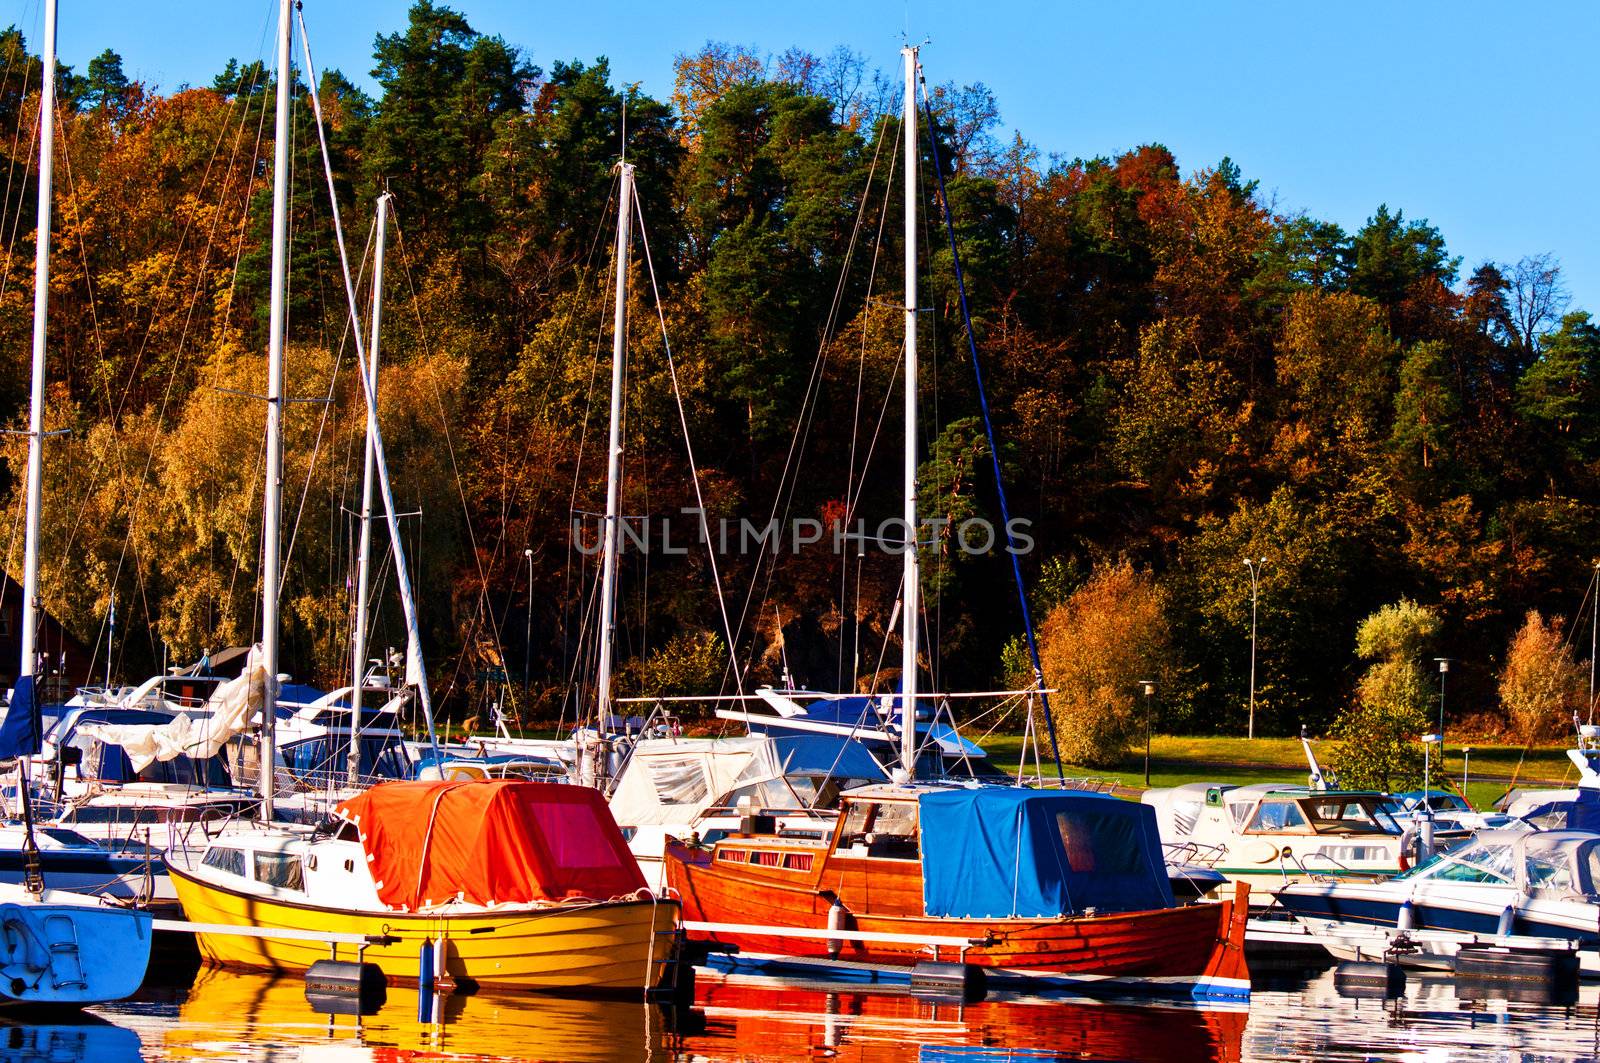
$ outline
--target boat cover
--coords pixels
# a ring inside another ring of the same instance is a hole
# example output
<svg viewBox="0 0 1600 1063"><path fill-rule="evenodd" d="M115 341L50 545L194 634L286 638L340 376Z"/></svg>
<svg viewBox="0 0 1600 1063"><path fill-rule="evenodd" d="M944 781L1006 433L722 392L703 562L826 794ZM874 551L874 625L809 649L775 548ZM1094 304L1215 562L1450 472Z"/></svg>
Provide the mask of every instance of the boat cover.
<svg viewBox="0 0 1600 1063"><path fill-rule="evenodd" d="M1082 914L1091 907L1102 913L1168 908L1174 906L1152 808L1096 793L987 786L926 792L919 795L925 912L930 916L964 918L1046 918Z"/></svg>
<svg viewBox="0 0 1600 1063"><path fill-rule="evenodd" d="M562 784L498 781L398 782L380 784L338 805L337 814L357 827L380 899L393 910L420 911L458 901L487 906L592 898L600 901L633 893L647 885L600 793L589 788Z"/></svg>
<svg viewBox="0 0 1600 1063"><path fill-rule="evenodd" d="M182 713L159 724L139 723L120 725L109 722L80 725L76 734L122 748L136 773L142 773L151 763L171 761L181 756L201 760L216 756L232 738L250 729L255 723L265 701L266 674L259 645L251 647L242 675L218 686L206 703L204 712L193 718Z"/></svg>

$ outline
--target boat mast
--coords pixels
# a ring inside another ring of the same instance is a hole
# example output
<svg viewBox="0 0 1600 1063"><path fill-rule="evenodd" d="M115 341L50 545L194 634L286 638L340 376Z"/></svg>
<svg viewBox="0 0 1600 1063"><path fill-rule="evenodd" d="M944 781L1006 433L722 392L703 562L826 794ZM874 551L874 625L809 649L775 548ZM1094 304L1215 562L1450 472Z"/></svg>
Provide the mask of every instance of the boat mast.
<svg viewBox="0 0 1600 1063"><path fill-rule="evenodd" d="M918 48L909 45L901 50L905 61L903 118L905 161L904 171L905 327L904 440L903 459L905 544L903 553L901 707L901 766L909 777L914 777L917 742L915 733L920 575L918 554L917 477L918 399L917 332L918 297L917 284L916 200L918 191L917 170L918 154L915 85Z"/></svg>
<svg viewBox="0 0 1600 1063"><path fill-rule="evenodd" d="M31 387L26 497L24 577L19 688L26 681L31 693L37 662L38 562L42 493L42 454L46 367L46 329L48 308L52 207L54 119L56 74L56 0L46 0L40 102L39 163Z"/></svg>
<svg viewBox="0 0 1600 1063"><path fill-rule="evenodd" d="M350 722L350 742L347 764L347 784L352 787L357 786L359 770L359 735L367 645L368 602L375 448L375 410L369 408L366 434L357 573L355 616L352 637L352 684ZM374 274L367 375L369 393L375 405L378 388L379 345L387 216L391 196L386 192L377 199Z"/></svg>
<svg viewBox="0 0 1600 1063"><path fill-rule="evenodd" d="M281 429L288 250L287 245L290 114L292 0L280 0L280 22L277 46L272 239L264 507L262 534L262 663L265 673L259 776L262 821L271 822L275 780L275 713L278 697L278 653L282 455Z"/></svg>
<svg viewBox="0 0 1600 1063"><path fill-rule="evenodd" d="M48 309L56 71L56 0L47 0L45 7L41 95L35 279L25 527L25 548L20 658L18 678L8 710L5 729L9 736L17 736L19 723L12 714L25 713L26 740L23 745L5 750L7 756L17 756L19 797L24 819L23 863L25 888L34 895L43 895L44 884L34 832L26 757L39 751L38 696L34 683L37 658L38 586L38 562L42 489L43 414L46 366L46 329Z"/></svg>
<svg viewBox="0 0 1600 1063"><path fill-rule="evenodd" d="M618 560L620 509L622 395L626 344L626 303L634 166L625 162L620 165L619 213L615 257L616 277L608 449L606 510L604 520L599 660L597 674L598 724L603 730L611 705L611 683L615 622L616 575Z"/></svg>

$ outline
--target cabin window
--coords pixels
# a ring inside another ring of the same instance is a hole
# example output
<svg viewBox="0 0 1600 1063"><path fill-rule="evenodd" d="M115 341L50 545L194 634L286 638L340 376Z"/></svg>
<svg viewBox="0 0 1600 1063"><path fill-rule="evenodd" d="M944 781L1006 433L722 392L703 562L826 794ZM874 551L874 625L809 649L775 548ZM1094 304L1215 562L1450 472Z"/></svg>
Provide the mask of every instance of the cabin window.
<svg viewBox="0 0 1600 1063"><path fill-rule="evenodd" d="M729 862L737 862L742 863L747 862L748 854L746 850L730 849L720 849L717 854L718 861Z"/></svg>
<svg viewBox="0 0 1600 1063"><path fill-rule="evenodd" d="M257 881L279 888L300 891L304 889L302 866L298 855L280 852L258 852L254 854L255 877Z"/></svg>
<svg viewBox="0 0 1600 1063"><path fill-rule="evenodd" d="M1308 825L1304 815L1295 801L1279 801L1263 801L1250 823L1248 830L1252 832L1276 832L1303 829Z"/></svg>
<svg viewBox="0 0 1600 1063"><path fill-rule="evenodd" d="M784 855L783 862L783 867L790 870L807 871L811 870L813 865L813 855L808 853L804 854L798 853L789 853Z"/></svg>
<svg viewBox="0 0 1600 1063"><path fill-rule="evenodd" d="M664 805L698 805L704 801L708 792L707 782L699 760L694 758L653 758L646 761L650 778L660 803Z"/></svg>
<svg viewBox="0 0 1600 1063"><path fill-rule="evenodd" d="M846 812L841 830L841 847L847 847L855 844L863 838L871 813L876 806L867 803L851 802L846 807Z"/></svg>
<svg viewBox="0 0 1600 1063"><path fill-rule="evenodd" d="M238 849L213 846L208 849L201 864L241 877L246 875L244 852Z"/></svg>
<svg viewBox="0 0 1600 1063"><path fill-rule="evenodd" d="M872 818L870 831L867 835L869 856L899 859L917 859L919 855L917 832L917 803L896 801L883 803L876 806L876 813Z"/></svg>
<svg viewBox="0 0 1600 1063"><path fill-rule="evenodd" d="M1529 885L1536 889L1561 890L1575 890L1575 884L1572 878L1570 865L1560 852L1546 854L1528 854L1525 859L1525 868Z"/></svg>
<svg viewBox="0 0 1600 1063"><path fill-rule="evenodd" d="M1172 807L1173 824L1177 833L1184 835L1191 834L1197 823L1202 806L1198 803L1190 802L1175 802Z"/></svg>
<svg viewBox="0 0 1600 1063"><path fill-rule="evenodd" d="M1428 877L1448 881L1510 884L1512 877L1512 851L1510 846L1497 846L1475 845L1444 857L1444 865Z"/></svg>

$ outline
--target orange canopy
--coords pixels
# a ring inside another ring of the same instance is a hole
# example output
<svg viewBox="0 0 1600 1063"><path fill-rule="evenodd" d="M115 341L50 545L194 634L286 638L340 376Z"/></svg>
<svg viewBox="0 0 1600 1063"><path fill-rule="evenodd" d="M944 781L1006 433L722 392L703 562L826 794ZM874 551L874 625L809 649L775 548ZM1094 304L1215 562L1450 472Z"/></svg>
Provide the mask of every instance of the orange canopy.
<svg viewBox="0 0 1600 1063"><path fill-rule="evenodd" d="M647 885L600 793L583 786L519 781L386 782L342 803L336 812L357 828L380 899L393 910L418 911L460 900L483 905L588 898L603 900L632 893Z"/></svg>

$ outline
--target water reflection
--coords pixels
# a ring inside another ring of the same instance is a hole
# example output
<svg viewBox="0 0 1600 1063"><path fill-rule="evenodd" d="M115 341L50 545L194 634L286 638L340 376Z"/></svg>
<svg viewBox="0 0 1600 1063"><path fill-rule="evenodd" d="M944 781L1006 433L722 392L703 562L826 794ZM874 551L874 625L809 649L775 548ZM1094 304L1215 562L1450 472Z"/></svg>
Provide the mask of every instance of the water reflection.
<svg viewBox="0 0 1600 1063"><path fill-rule="evenodd" d="M148 1059L261 1060L333 1063L422 1059L621 1061L840 1061L844 1063L1049 1063L1076 1060L1158 1063L1407 1060L1446 1063L1485 1060L1524 1063L1600 1059L1600 986L1585 985L1575 1005L1553 1006L1474 997L1447 976L1410 977L1404 997L1393 1000L1341 997L1328 970L1259 984L1249 1012L1036 998L989 999L975 1004L905 995L862 994L823 986L703 978L692 1011L677 1014L637 1003L489 994L447 999L441 1026L416 1021L416 991L391 987L386 1004L373 1016L319 1014L308 1005L300 979L202 970L193 986L149 990L135 1001L100 1010L87 1024L0 1025L0 1062Z"/></svg>
<svg viewBox="0 0 1600 1063"><path fill-rule="evenodd" d="M68 1013L51 1017L58 1021L45 1024L15 1022L20 1016L0 1018L0 1063L98 1063L102 1061L138 1060L141 1056L141 1040L135 1032L92 1015Z"/></svg>
<svg viewBox="0 0 1600 1063"><path fill-rule="evenodd" d="M1304 979L1256 987L1244 1047L1245 1061L1313 1060L1340 1063L1378 1059L1414 1060L1429 1063L1467 1063L1480 1060L1501 1063L1542 1063L1600 1059L1600 984L1582 984L1575 1005L1554 1006L1503 999L1517 994L1458 985L1450 975L1409 973L1403 998L1387 1000L1340 995L1331 968Z"/></svg>
<svg viewBox="0 0 1600 1063"><path fill-rule="evenodd" d="M1058 997L992 999L973 1004L914 996L851 993L817 987L782 986L730 980L701 986L695 1004L706 1016L703 1035L683 1039L688 1058L718 1061L756 1058L777 1060L916 1061L923 1063L996 1063L1000 1061L1115 1060L1130 1063L1236 1063L1247 1016L1245 1012L1065 1001Z"/></svg>

